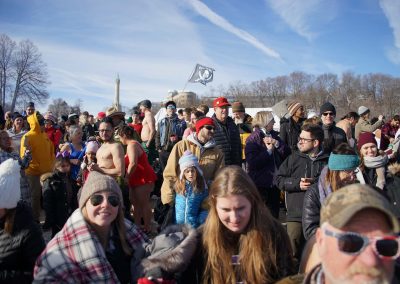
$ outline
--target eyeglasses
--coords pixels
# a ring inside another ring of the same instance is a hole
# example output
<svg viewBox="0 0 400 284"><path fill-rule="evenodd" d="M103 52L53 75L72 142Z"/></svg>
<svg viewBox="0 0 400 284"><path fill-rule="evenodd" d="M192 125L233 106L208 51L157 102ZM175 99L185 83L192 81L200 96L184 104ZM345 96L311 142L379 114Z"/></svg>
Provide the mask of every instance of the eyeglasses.
<svg viewBox="0 0 400 284"><path fill-rule="evenodd" d="M95 194L90 197L90 201L93 206L97 206L103 203L104 199L104 196L99 194ZM109 195L107 198L109 204L110 204L114 207L115 207L119 206L120 202L119 198L117 196L113 195Z"/></svg>
<svg viewBox="0 0 400 284"><path fill-rule="evenodd" d="M357 233L352 232L348 232L344 233L333 232L325 228L324 233L328 236L335 237L338 241L338 247L341 252L351 255L358 255L371 243L375 252L380 258L391 259L396 259L400 255L399 244L399 238L395 236L391 236L377 237L370 238Z"/></svg>
<svg viewBox="0 0 400 284"><path fill-rule="evenodd" d="M298 137L298 142L311 142L315 140L316 139L311 139L300 137Z"/></svg>
<svg viewBox="0 0 400 284"><path fill-rule="evenodd" d="M335 114L331 112L326 112L321 114L324 116L329 116L327 115L331 116L335 116Z"/></svg>
<svg viewBox="0 0 400 284"><path fill-rule="evenodd" d="M103 133L104 132L110 132L113 130L109 129L99 129L99 132Z"/></svg>
<svg viewBox="0 0 400 284"><path fill-rule="evenodd" d="M210 125L206 125L203 127L210 131L212 130L216 130L214 129L216 128Z"/></svg>

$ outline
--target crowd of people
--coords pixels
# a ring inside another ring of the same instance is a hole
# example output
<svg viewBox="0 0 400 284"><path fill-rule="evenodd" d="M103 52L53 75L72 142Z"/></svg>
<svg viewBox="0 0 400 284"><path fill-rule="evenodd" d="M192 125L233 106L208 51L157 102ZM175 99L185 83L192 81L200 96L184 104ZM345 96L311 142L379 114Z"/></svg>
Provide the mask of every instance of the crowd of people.
<svg viewBox="0 0 400 284"><path fill-rule="evenodd" d="M31 101L23 112L1 114L0 127L0 283L157 283L399 283L400 272L397 260L400 255L400 149L400 117L396 114L386 122L383 114L372 119L370 109L362 105L336 122L336 108L330 101L322 104L318 112L309 110L299 101L288 102L286 113L280 119L279 131L274 127L276 115L271 111L260 111L250 117L241 101L230 103L224 96L213 100L213 113L210 117L208 105L179 109L175 101L164 103L165 116L156 121L150 100L142 100L131 111L129 118L114 106L93 116L87 112L67 114L57 118L52 112L39 113ZM46 232L51 235L51 241L44 238Z"/></svg>

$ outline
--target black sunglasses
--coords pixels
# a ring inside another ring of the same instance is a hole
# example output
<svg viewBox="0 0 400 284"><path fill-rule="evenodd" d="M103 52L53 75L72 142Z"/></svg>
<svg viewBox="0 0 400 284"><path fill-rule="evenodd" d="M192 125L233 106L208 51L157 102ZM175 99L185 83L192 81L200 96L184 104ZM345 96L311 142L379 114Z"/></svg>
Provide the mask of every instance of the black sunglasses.
<svg viewBox="0 0 400 284"><path fill-rule="evenodd" d="M335 114L331 112L326 112L321 114L324 116L326 116L330 115L331 116L335 116Z"/></svg>
<svg viewBox="0 0 400 284"><path fill-rule="evenodd" d="M205 125L204 128L207 128L205 129L212 131L210 130L215 130L215 127L214 127L210 125Z"/></svg>
<svg viewBox="0 0 400 284"><path fill-rule="evenodd" d="M399 256L400 252L399 247L399 238L395 236L390 236L378 237L370 238L357 233L352 232L340 233L330 231L325 228L324 233L328 236L335 237L338 241L338 247L341 252L352 255L358 255L371 243L375 252L379 257L389 259L395 259Z"/></svg>
<svg viewBox="0 0 400 284"><path fill-rule="evenodd" d="M104 196L99 194L95 194L90 197L90 201L93 206L97 206L103 203L104 199ZM119 198L118 197L114 195L111 195L107 197L108 203L115 207L119 206L120 202Z"/></svg>

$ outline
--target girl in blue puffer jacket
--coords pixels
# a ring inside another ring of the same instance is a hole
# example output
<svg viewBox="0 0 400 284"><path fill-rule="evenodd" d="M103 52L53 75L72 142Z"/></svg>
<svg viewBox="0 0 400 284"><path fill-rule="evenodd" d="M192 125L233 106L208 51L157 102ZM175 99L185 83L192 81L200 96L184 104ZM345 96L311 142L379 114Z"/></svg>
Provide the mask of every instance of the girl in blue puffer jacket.
<svg viewBox="0 0 400 284"><path fill-rule="evenodd" d="M202 171L199 166L198 158L190 151L186 151L179 160L180 172L179 180L176 182L175 189L176 193L175 200L175 222L178 224L189 224L193 227L196 228L205 222L208 212L202 208L202 204L208 196L208 189L205 182Z"/></svg>

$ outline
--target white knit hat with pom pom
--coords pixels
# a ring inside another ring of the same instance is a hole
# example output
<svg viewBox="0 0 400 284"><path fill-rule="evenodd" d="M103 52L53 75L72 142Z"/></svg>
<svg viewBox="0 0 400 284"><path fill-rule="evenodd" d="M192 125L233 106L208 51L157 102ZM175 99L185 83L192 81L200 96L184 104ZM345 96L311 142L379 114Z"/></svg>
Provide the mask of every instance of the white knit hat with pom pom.
<svg viewBox="0 0 400 284"><path fill-rule="evenodd" d="M15 208L17 204L21 197L20 180L20 167L18 161L11 159L9 159L0 164L0 208L4 209L8 209Z"/></svg>

